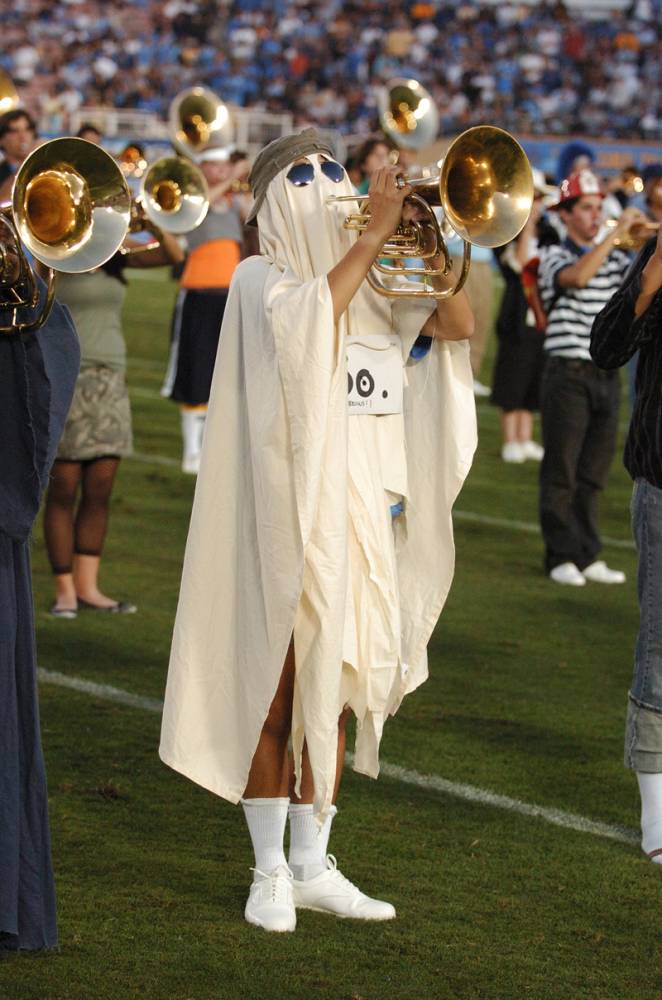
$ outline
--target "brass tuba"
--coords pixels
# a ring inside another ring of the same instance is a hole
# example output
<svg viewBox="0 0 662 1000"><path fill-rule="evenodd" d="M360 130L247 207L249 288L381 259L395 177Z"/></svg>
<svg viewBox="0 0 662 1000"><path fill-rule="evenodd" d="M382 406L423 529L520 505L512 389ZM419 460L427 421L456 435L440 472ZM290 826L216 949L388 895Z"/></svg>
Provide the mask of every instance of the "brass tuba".
<svg viewBox="0 0 662 1000"><path fill-rule="evenodd" d="M98 267L110 258L121 246L129 226L131 196L122 172L112 157L95 144L78 138L60 138L42 144L28 156L18 171L13 185L11 202L2 207L0 218L5 231L0 238L0 309L12 309L12 323L0 328L2 332L36 329L47 320L54 296L54 270L79 274ZM23 322L19 321L18 310L36 308L39 302L39 289L23 247L49 269L46 300L39 316Z"/></svg>
<svg viewBox="0 0 662 1000"><path fill-rule="evenodd" d="M430 94L416 79L395 78L377 92L377 98L380 126L387 137L399 148L413 149L417 150L435 141L438 133L438 113Z"/></svg>
<svg viewBox="0 0 662 1000"><path fill-rule="evenodd" d="M384 244L378 256L398 261L407 258L422 258L423 268L384 264L377 259L368 275L369 284L379 293L391 297L420 297L447 298L457 293L465 283L469 268L472 245L490 248L506 244L518 235L530 214L534 192L531 168L524 150L510 134L494 126L483 125L468 129L452 142L445 156L440 174L429 178L398 178L401 187L409 183L415 190L407 201L418 207L424 218L420 221L402 221L395 234ZM463 266L457 283L453 289L436 290L428 286L428 279L449 273L450 259L445 241L433 208L441 206L445 218L464 242ZM345 228L364 231L370 219L368 199L344 196L332 201L360 201L359 212L349 215L345 221ZM395 288L383 283L378 274L399 278L422 277L424 282L408 282L406 287ZM439 270L429 262L441 256L445 262Z"/></svg>
<svg viewBox="0 0 662 1000"><path fill-rule="evenodd" d="M201 170L183 157L172 156L160 158L149 167L143 179L138 200L147 218L158 228L174 234L182 234L194 229L205 219L209 206L209 194L207 182Z"/></svg>
<svg viewBox="0 0 662 1000"><path fill-rule="evenodd" d="M171 140L176 149L186 157L194 159L210 146L227 146L233 141L234 131L228 107L217 95L207 88L197 86L179 93L172 102L169 111L169 124Z"/></svg>

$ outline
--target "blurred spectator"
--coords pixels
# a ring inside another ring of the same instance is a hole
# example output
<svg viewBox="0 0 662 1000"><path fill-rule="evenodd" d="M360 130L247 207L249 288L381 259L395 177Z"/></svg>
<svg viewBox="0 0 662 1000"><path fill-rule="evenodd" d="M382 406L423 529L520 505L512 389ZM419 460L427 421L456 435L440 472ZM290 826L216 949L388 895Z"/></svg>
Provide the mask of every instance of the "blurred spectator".
<svg viewBox="0 0 662 1000"><path fill-rule="evenodd" d="M0 201L6 201L10 196L13 184L14 176L28 154L34 149L36 141L36 125L34 120L28 112L19 108L6 113L0 117L0 149L4 157L0 165Z"/></svg>
<svg viewBox="0 0 662 1000"><path fill-rule="evenodd" d="M640 0L624 12L596 12L594 3L570 14L562 4L478 3L451 4L448 0L403 5L395 0L365 0L361 4L314 0L240 0L218 3L207 0L108 0L82 0L55 4L42 0L20 0L0 12L4 46L0 62L38 115L48 118L49 130L66 132L70 115L81 106L144 109L165 116L170 101L181 89L196 83L208 85L229 102L274 111L291 111L298 122L312 119L347 132L370 134L378 125L372 85L396 76L413 76L429 89L441 113L443 131L450 134L484 121L497 121L510 132L652 139L660 136L662 38L659 0Z"/></svg>
<svg viewBox="0 0 662 1000"><path fill-rule="evenodd" d="M102 132L92 123L88 122L84 122L77 131L76 135L77 137L94 143L100 145L102 138Z"/></svg>

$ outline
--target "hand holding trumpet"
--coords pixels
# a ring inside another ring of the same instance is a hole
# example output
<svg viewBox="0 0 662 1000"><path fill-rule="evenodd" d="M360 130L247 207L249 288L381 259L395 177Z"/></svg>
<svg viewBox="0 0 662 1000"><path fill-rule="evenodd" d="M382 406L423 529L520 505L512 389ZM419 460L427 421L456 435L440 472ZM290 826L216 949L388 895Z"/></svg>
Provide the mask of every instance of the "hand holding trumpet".
<svg viewBox="0 0 662 1000"><path fill-rule="evenodd" d="M381 244L395 233L401 221L405 199L412 193L412 187L406 183L398 183L398 179L402 179L402 168L397 166L384 166L375 171L372 176L368 192L370 217L366 230L375 236Z"/></svg>

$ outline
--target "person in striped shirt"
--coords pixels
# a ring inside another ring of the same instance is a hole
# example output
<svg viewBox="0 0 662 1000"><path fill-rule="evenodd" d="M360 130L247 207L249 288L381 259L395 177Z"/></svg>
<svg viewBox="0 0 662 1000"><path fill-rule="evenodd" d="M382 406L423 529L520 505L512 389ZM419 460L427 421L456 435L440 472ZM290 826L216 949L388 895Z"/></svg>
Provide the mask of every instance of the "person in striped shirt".
<svg viewBox="0 0 662 1000"><path fill-rule="evenodd" d="M598 558L601 547L598 525L598 502L615 451L620 391L618 372L600 370L590 358L590 336L593 320L619 287L631 260L618 246L636 223L646 219L638 209L626 209L600 242L595 242L602 225L602 193L598 178L586 169L570 175L562 184L556 208L568 234L563 242L542 251L538 274L539 292L547 318L544 346L547 358L541 389L541 416L544 453L540 474L540 520L545 549L545 570L554 583L583 587L588 580L608 584L624 583L625 575Z"/></svg>

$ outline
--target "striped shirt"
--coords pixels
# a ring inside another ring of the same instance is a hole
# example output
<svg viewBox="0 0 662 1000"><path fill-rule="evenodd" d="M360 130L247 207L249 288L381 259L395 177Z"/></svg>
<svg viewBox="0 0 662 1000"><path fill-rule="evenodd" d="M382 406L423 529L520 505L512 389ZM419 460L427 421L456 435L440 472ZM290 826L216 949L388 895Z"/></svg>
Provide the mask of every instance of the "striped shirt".
<svg viewBox="0 0 662 1000"><path fill-rule="evenodd" d="M641 272L655 249L656 239L651 239L641 252L622 286L596 320L593 327L591 343L592 356L596 364L605 369L612 369L625 365L635 352L639 351L636 380L636 397L625 448L624 463L633 480L643 476L652 486L662 489L662 288L657 292L648 308L639 318L635 319L635 305L641 289Z"/></svg>
<svg viewBox="0 0 662 1000"><path fill-rule="evenodd" d="M621 250L613 250L585 287L561 287L558 282L558 276L562 270L574 264L589 248L580 247L568 238L561 244L544 248L541 254L538 276L538 285L543 307L547 315L544 348L550 355L587 360L591 360L590 349L590 334L594 318L604 307L618 289L630 263L629 257Z"/></svg>

